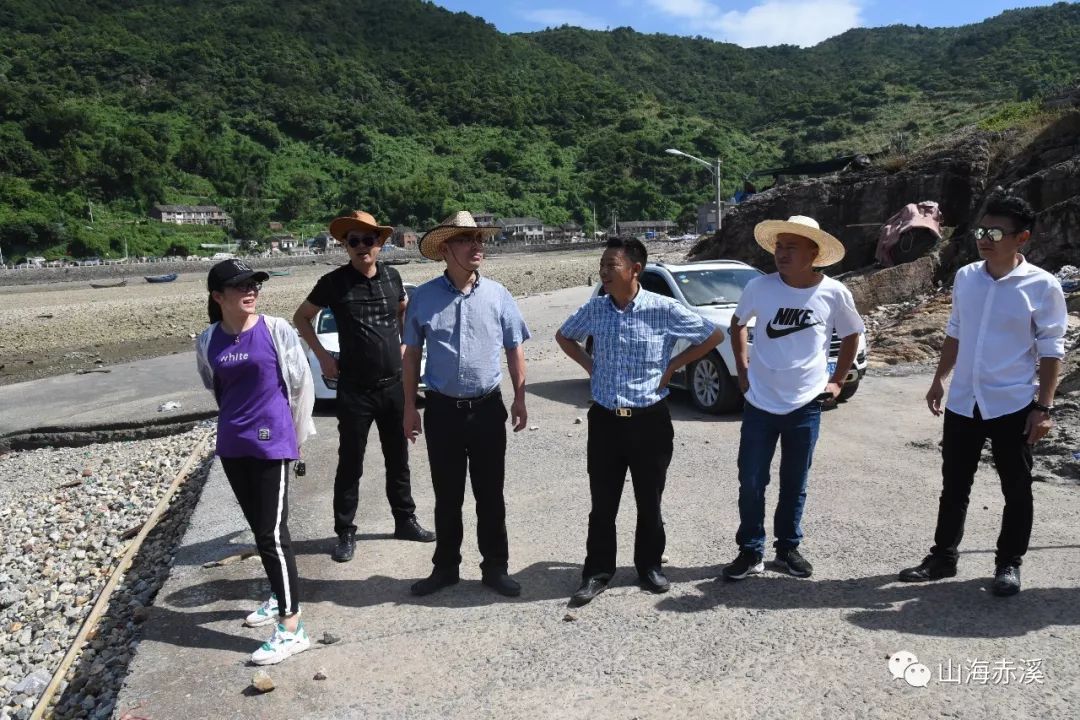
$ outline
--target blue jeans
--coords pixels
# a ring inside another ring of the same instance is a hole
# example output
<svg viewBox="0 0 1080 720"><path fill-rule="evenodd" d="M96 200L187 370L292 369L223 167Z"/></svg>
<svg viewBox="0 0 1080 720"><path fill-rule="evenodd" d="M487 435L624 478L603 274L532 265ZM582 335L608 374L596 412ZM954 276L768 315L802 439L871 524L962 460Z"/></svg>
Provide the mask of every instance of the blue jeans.
<svg viewBox="0 0 1080 720"><path fill-rule="evenodd" d="M802 538L801 519L805 503L807 480L819 431L821 411L820 403L816 400L786 415L771 414L746 403L743 415L738 462L740 487L739 494L740 525L736 537L739 548L763 555L765 542L765 490L770 481L770 466L779 438L781 449L779 500L774 517L775 548L779 551L797 548Z"/></svg>

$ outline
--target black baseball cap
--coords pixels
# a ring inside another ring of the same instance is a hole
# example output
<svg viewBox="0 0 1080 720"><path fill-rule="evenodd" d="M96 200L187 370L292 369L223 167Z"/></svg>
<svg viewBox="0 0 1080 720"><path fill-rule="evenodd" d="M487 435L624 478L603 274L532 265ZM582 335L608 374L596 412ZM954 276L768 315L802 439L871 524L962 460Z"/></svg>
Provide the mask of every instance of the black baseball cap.
<svg viewBox="0 0 1080 720"><path fill-rule="evenodd" d="M223 291L225 287L242 283L249 280L253 280L257 282L264 282L269 279L268 273L254 270L243 261L238 259L230 259L215 264L210 270L208 275L207 284L209 291Z"/></svg>

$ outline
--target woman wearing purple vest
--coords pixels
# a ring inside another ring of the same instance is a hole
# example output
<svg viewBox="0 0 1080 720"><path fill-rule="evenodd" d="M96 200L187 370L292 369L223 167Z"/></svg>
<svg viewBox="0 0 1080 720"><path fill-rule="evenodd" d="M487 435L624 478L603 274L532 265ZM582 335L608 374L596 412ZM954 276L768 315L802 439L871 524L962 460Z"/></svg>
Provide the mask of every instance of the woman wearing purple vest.
<svg viewBox="0 0 1080 720"><path fill-rule="evenodd" d="M300 618L297 572L288 529L288 463L299 458L300 445L314 430L311 414L314 398L313 382L304 352L294 331L287 321L255 312L261 284L270 276L252 269L240 260L230 259L212 266L208 276L208 312L212 325L197 338L197 367L206 387L214 393L219 409L216 453L252 532L272 590L270 598L246 618L245 624L252 627L276 623L274 634L250 658L255 665L275 664L311 646Z"/></svg>

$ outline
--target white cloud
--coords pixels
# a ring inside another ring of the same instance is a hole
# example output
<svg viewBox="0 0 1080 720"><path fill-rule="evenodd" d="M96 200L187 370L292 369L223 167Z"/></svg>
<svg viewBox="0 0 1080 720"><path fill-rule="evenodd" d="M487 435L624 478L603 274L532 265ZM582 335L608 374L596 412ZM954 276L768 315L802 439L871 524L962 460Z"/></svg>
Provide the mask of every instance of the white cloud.
<svg viewBox="0 0 1080 720"><path fill-rule="evenodd" d="M663 13L677 17L697 19L717 14L717 9L705 0L647 0L648 4Z"/></svg>
<svg viewBox="0 0 1080 720"><path fill-rule="evenodd" d="M545 27L556 27L564 25L569 25L589 29L602 30L608 27L609 23L603 19L574 9L564 8L539 8L522 13L524 19Z"/></svg>
<svg viewBox="0 0 1080 720"><path fill-rule="evenodd" d="M862 24L862 0L767 0L744 11L724 11L715 3L705 0L647 0L649 5L666 15L688 21L688 30L746 47L786 44L810 46Z"/></svg>

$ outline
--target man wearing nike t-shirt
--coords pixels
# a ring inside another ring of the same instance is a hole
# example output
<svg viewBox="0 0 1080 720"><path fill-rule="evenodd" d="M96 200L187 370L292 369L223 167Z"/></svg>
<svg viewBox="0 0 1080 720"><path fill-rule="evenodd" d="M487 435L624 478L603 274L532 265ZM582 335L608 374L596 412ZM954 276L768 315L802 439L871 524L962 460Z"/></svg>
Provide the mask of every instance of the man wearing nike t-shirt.
<svg viewBox="0 0 1080 720"><path fill-rule="evenodd" d="M722 571L726 580L737 580L762 572L765 541L765 490L770 480L770 465L779 439L781 447L779 500L774 517L776 567L796 577L810 577L813 568L797 550L802 539L801 520L805 502L807 479L819 430L822 395L837 397L855 356L864 327L847 287L815 270L838 263L844 256L844 246L809 217L795 215L787 221L765 221L755 226L755 240L774 256L778 272L753 279L746 286L731 322L732 345L745 402L738 459L740 525L736 536L740 555ZM834 330L842 339L840 354L831 378L828 372L828 352ZM748 358L747 323L756 317L752 357Z"/></svg>

